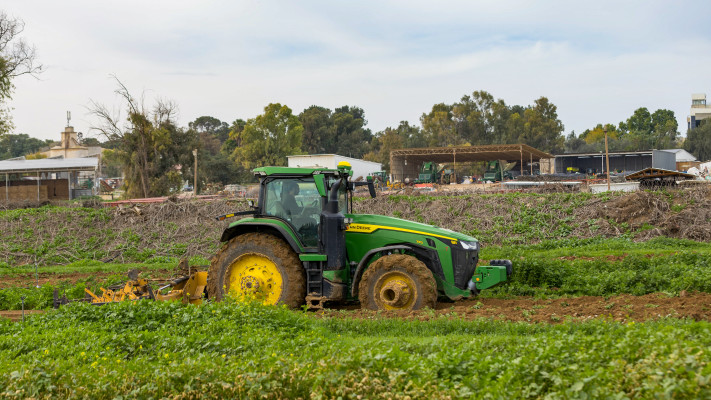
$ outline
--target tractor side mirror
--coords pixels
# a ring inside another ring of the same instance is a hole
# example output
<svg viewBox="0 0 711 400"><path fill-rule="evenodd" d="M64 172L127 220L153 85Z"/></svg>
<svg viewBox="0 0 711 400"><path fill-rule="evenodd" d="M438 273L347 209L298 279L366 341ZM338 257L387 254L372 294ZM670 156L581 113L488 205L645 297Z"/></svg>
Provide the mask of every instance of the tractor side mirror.
<svg viewBox="0 0 711 400"><path fill-rule="evenodd" d="M373 177L371 176L367 176L366 181L367 179L367 184L371 198L375 198L376 196L375 188L374 186Z"/></svg>

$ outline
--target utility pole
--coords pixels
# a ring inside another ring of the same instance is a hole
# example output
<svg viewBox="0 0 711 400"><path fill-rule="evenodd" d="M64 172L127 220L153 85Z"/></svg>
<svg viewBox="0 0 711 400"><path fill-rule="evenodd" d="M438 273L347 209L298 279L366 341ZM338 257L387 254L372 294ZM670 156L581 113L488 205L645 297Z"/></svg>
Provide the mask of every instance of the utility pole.
<svg viewBox="0 0 711 400"><path fill-rule="evenodd" d="M607 129L605 126L604 130L605 136L605 148L606 158L607 178L607 187L608 193L610 190L610 172L609 161L608 140Z"/></svg>
<svg viewBox="0 0 711 400"><path fill-rule="evenodd" d="M198 162L197 158L198 150L194 148L193 153L195 162L194 169L194 193L196 197L198 193L197 179L198 173Z"/></svg>

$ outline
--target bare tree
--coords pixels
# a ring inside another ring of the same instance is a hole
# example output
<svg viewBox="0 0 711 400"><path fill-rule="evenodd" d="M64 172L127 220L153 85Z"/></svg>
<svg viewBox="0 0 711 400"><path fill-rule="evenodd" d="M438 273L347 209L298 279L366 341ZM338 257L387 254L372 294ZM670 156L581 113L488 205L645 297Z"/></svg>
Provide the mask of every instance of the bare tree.
<svg viewBox="0 0 711 400"><path fill-rule="evenodd" d="M24 29L25 25L22 20L8 16L4 11L0 11L0 135L9 132L12 128L12 123L10 114L5 104L7 100L11 98L14 88L12 81L15 77L28 74L35 77L43 71L43 66L37 62L36 50L35 47L30 45L20 36Z"/></svg>
<svg viewBox="0 0 711 400"><path fill-rule="evenodd" d="M109 110L105 105L92 101L89 112L96 117L99 123L91 128L110 141L115 141L119 143L119 157L122 163L126 177L127 192L130 197L149 197L159 193L160 189L154 190L153 184L162 171L157 161L165 156L164 151L166 146L171 142L175 127L174 121L177 110L176 104L170 101L159 100L151 112L145 107L143 97L139 102L131 95L127 88L119 79L114 76L118 86L115 92L122 98L127 109L127 116L123 124L120 111Z"/></svg>

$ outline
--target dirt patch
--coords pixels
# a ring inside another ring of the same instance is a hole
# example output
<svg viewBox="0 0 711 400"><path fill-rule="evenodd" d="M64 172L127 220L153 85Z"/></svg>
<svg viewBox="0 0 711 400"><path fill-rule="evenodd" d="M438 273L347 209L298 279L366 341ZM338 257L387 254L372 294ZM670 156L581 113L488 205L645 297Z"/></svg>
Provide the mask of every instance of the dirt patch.
<svg viewBox="0 0 711 400"><path fill-rule="evenodd" d="M498 320L516 322L559 323L569 320L580 321L599 318L623 322L652 320L669 317L711 321L711 294L705 293L688 294L683 291L681 296L671 297L662 293L657 293L640 296L624 295L604 297L585 296L581 297L539 300L531 298L499 299L473 298L453 303L438 303L436 311L427 310L408 313L381 313L351 307L349 312L344 313L334 310L324 310L317 315L323 316L370 319L377 315L424 320L435 318L444 315L470 320L481 318L490 318Z"/></svg>
<svg viewBox="0 0 711 400"><path fill-rule="evenodd" d="M23 315L24 314L25 318L33 314L40 314L44 312L43 310L24 310L24 312L21 310L7 310L5 311L0 311L0 319L7 318L13 321L17 322L22 321Z"/></svg>

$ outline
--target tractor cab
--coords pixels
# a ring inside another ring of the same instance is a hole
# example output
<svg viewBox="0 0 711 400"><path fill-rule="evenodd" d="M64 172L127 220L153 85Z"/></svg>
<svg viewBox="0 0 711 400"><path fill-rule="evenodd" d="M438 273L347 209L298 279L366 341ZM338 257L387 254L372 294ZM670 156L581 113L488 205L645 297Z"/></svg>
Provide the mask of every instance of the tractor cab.
<svg viewBox="0 0 711 400"><path fill-rule="evenodd" d="M326 209L329 199L328 195L335 184L344 181L338 187L335 193L338 213L345 214L349 212L349 200L350 193L347 180L350 175L350 165L345 163L336 170L331 170L304 168L288 168L288 171L279 171L286 168L272 167L257 168L254 173L261 177L261 183L259 202L256 208L256 216L270 217L284 221L289 224L297 236L302 245L307 248L317 248L319 244L319 228L322 212Z"/></svg>

